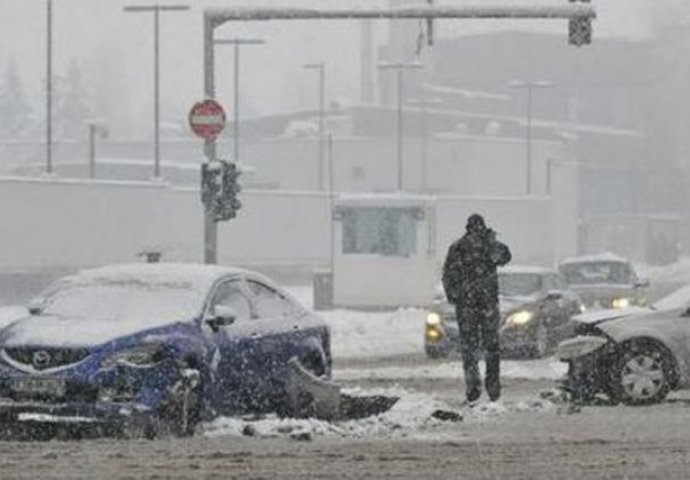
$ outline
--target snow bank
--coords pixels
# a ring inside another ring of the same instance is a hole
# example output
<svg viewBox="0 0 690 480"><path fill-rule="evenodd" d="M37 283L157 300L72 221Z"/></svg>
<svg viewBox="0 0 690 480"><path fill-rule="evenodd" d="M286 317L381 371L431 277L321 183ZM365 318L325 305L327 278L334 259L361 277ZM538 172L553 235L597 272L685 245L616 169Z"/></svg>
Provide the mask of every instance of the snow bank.
<svg viewBox="0 0 690 480"><path fill-rule="evenodd" d="M425 379L458 379L462 374L462 364L457 361L433 365L424 365L405 367L382 367L369 369L359 368L334 370L334 381L350 381L366 379L405 380L424 378ZM567 371L567 365L552 358L538 360L526 361L505 360L501 361L501 377L508 378L535 380L555 380L562 377ZM480 369L483 375L484 364L480 361Z"/></svg>
<svg viewBox="0 0 690 480"><path fill-rule="evenodd" d="M281 419L273 415L257 419L245 418L221 417L203 426L204 434L210 437L231 436L286 437L297 439L312 439L318 436L336 436L350 438L396 438L425 437L440 428L454 423L435 418L432 414L438 410L458 413L462 418L462 424L500 420L513 413L529 411L544 412L555 411L556 405L543 399L523 399L512 402L482 402L472 408L455 409L446 402L425 393L404 391L399 388L369 390L349 390L344 392L353 395L379 395L396 396L401 399L387 412L362 419L337 422L331 423L313 419Z"/></svg>

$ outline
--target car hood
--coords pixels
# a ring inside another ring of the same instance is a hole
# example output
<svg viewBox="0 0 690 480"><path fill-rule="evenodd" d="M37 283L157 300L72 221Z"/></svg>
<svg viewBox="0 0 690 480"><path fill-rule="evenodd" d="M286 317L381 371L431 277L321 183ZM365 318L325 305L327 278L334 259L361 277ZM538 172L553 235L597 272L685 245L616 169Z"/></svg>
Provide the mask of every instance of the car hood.
<svg viewBox="0 0 690 480"><path fill-rule="evenodd" d="M20 319L11 324L0 331L0 344L4 347L33 346L72 347L91 347L103 344L124 337L179 323L185 320L179 319L172 319L168 321L160 321L143 324L140 320L134 321L121 320L116 322L111 320L88 319L73 317L61 317L49 315L37 315Z"/></svg>
<svg viewBox="0 0 690 480"><path fill-rule="evenodd" d="M577 322L586 324L595 325L607 321L639 314L652 312L653 310L647 307L640 307L635 306L623 309L605 309L588 312L576 315L572 319Z"/></svg>
<svg viewBox="0 0 690 480"><path fill-rule="evenodd" d="M648 312L636 314L625 317L621 317L601 322L597 327L616 341L621 341L634 336L648 336L654 338L668 337L673 338L683 338L688 318L682 315L687 309L680 308L676 309L659 311L649 310Z"/></svg>
<svg viewBox="0 0 690 480"><path fill-rule="evenodd" d="M522 306L535 302L538 299L534 296L505 296L501 295L499 298L499 308L502 315L508 312L516 309Z"/></svg>
<svg viewBox="0 0 690 480"><path fill-rule="evenodd" d="M537 301L537 298L533 296L499 296L499 308L502 315L514 310L521 306L530 304ZM455 305L445 302L439 302L434 305L433 310L440 314L443 317L448 320L455 320Z"/></svg>

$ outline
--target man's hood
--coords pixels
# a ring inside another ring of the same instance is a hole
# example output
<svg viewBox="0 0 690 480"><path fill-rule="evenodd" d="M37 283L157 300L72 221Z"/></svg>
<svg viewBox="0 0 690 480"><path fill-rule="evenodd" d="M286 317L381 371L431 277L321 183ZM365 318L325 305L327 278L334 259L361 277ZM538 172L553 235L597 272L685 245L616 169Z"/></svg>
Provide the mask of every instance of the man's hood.
<svg viewBox="0 0 690 480"><path fill-rule="evenodd" d="M160 328L179 323L185 319L173 319L166 321L161 321L142 323L139 319L130 321L126 319L115 321L103 319L88 319L73 317L61 317L49 315L37 315L23 318L0 330L0 343L3 347L32 346L73 347L91 347L103 344L117 339L153 329Z"/></svg>

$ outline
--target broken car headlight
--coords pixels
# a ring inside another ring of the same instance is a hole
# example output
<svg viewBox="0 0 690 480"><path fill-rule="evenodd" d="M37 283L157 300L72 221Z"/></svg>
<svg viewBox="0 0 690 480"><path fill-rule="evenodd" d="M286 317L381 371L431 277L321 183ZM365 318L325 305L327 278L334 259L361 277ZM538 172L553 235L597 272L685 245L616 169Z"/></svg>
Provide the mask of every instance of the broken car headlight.
<svg viewBox="0 0 690 480"><path fill-rule="evenodd" d="M522 326L529 323L534 317L534 312L527 310L519 310L507 316L506 321L506 325L517 326Z"/></svg>
<svg viewBox="0 0 690 480"><path fill-rule="evenodd" d="M582 335L574 338L563 341L558 345L557 356L560 360L570 360L587 355L597 350L606 344L607 340L604 338L596 336L588 336Z"/></svg>
<svg viewBox="0 0 690 480"><path fill-rule="evenodd" d="M150 344L144 344L116 352L105 359L102 363L102 368L108 369L117 366L122 366L134 368L145 368L153 366L163 359L163 347L159 344L152 343Z"/></svg>

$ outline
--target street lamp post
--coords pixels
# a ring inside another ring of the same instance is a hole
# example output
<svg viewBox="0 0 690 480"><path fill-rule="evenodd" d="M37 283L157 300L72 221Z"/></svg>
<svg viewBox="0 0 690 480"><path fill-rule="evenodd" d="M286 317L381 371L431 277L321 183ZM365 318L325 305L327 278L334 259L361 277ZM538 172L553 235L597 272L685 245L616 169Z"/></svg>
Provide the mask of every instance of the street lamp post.
<svg viewBox="0 0 690 480"><path fill-rule="evenodd" d="M526 90L527 94L526 109L526 168L526 192L529 196L532 192L532 109L533 89L548 88L553 87L553 83L546 81L530 81L514 80L508 83L511 88L518 88Z"/></svg>
<svg viewBox="0 0 690 480"><path fill-rule="evenodd" d="M46 173L50 175L53 171L52 158L52 0L47 0L46 7L46 94Z"/></svg>
<svg viewBox="0 0 690 480"><path fill-rule="evenodd" d="M324 166L325 146L324 127L325 105L325 65L323 61L315 64L307 64L303 65L303 68L316 70L319 75L319 118L318 161L318 186L319 190L324 190Z"/></svg>
<svg viewBox="0 0 690 480"><path fill-rule="evenodd" d="M233 152L235 161L239 161L239 140L240 136L239 117L239 94L240 46L245 45L256 45L266 43L261 39L237 38L232 39L215 39L212 43L219 45L233 45L234 55L234 68L233 99L234 106L233 111L233 122L234 126L233 137Z"/></svg>
<svg viewBox="0 0 690 480"><path fill-rule="evenodd" d="M160 94L159 90L160 80L160 64L159 60L160 54L160 33L159 29L160 17L160 12L186 11L191 8L187 5L155 5L140 5L126 6L122 9L126 12L140 13L142 12L149 13L153 13L154 23L154 178L158 179L160 176Z"/></svg>
<svg viewBox="0 0 690 480"><path fill-rule="evenodd" d="M428 107L434 105L438 106L443 103L439 98L434 98L432 99L413 99L406 102L409 105L421 107L420 133L421 143L421 178L420 182L421 186L420 190L424 193L428 190L428 181L429 145L429 136L430 136L428 120Z"/></svg>
<svg viewBox="0 0 690 480"><path fill-rule="evenodd" d="M108 137L108 129L100 123L94 120L86 121L88 127L89 145L89 178L93 180L96 176L96 135L98 135L102 138Z"/></svg>
<svg viewBox="0 0 690 480"><path fill-rule="evenodd" d="M377 66L381 69L395 70L397 74L397 115L396 120L397 140L396 144L397 174L397 190L403 191L403 176L404 172L403 157L403 111L402 107L403 101L403 72L407 69L418 69L422 68L422 64L415 62L410 63L381 63Z"/></svg>

